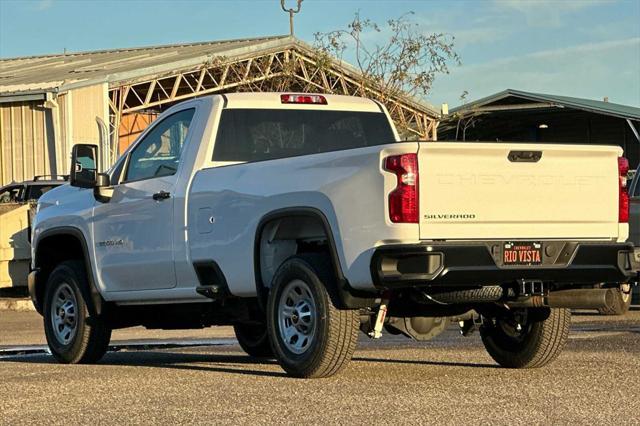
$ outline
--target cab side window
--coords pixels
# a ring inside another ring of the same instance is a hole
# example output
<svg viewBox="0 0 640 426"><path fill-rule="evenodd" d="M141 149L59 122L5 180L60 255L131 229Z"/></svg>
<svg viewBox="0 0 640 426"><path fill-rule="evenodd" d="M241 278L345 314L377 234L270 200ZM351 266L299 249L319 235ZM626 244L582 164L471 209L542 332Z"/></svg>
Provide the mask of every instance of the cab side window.
<svg viewBox="0 0 640 426"><path fill-rule="evenodd" d="M162 120L143 138L135 149L131 152L124 181L135 181L157 177L174 175L177 171L184 144L186 140L190 124L196 109L188 109L176 113Z"/></svg>

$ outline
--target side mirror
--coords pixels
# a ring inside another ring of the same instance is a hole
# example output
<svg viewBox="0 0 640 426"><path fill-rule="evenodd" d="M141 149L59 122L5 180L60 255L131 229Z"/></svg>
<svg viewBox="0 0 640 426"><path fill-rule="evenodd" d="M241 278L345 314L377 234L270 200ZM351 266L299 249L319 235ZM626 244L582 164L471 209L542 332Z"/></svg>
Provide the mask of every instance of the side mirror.
<svg viewBox="0 0 640 426"><path fill-rule="evenodd" d="M97 146L89 144L78 144L73 146L71 166L69 181L71 186L83 188L94 188L96 185L98 177L97 168Z"/></svg>
<svg viewBox="0 0 640 426"><path fill-rule="evenodd" d="M110 179L108 174L102 173L98 173L96 179L95 186L93 190L95 199L102 203L108 203L111 199L113 195L113 188L110 184Z"/></svg>
<svg viewBox="0 0 640 426"><path fill-rule="evenodd" d="M100 188L102 187L106 187L110 186L110 178L108 174L104 173L98 173L96 177L96 181L95 186Z"/></svg>

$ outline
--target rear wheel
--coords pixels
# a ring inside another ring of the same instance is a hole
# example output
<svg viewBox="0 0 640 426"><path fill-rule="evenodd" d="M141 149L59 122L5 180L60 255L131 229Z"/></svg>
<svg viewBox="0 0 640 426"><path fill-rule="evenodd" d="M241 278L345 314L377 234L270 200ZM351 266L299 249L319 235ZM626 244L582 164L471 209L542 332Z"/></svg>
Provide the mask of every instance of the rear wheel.
<svg viewBox="0 0 640 426"><path fill-rule="evenodd" d="M332 291L334 285L331 264L324 255L315 254L292 257L280 266L274 278L267 304L268 330L274 351L280 364L287 373L295 377L312 378L326 377L334 375L348 364L356 347L360 321L358 310L338 310L336 297Z"/></svg>
<svg viewBox="0 0 640 426"><path fill-rule="evenodd" d="M266 324L257 323L255 324L238 324L234 325L234 331L237 339L242 349L250 356L258 358L268 358L273 357L273 351L268 336Z"/></svg>
<svg viewBox="0 0 640 426"><path fill-rule="evenodd" d="M53 356L59 361L65 363L90 363L97 362L107 351L111 335L111 330L100 317L90 316L88 307L89 299L89 289L84 264L79 261L66 261L61 263L52 271L47 282L44 307L44 326L47 342Z"/></svg>
<svg viewBox="0 0 640 426"><path fill-rule="evenodd" d="M598 312L603 315L622 315L628 312L630 308L632 299L632 288L631 284L622 284L620 288L616 289L616 292L613 304L609 307L602 308L598 309Z"/></svg>
<svg viewBox="0 0 640 426"><path fill-rule="evenodd" d="M568 338L571 316L569 309L532 308L509 311L496 318L486 319L480 329L482 341L489 355L501 366L511 368L534 368L541 367L555 360L563 349Z"/></svg>

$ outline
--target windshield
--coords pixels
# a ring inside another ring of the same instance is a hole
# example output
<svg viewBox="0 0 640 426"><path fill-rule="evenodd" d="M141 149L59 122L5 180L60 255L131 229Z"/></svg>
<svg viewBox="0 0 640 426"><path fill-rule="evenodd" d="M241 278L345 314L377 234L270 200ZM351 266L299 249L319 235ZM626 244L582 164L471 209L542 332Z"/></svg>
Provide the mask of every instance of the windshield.
<svg viewBox="0 0 640 426"><path fill-rule="evenodd" d="M21 186L11 186L0 189L0 203L12 203L17 202L21 199L20 195L23 187Z"/></svg>
<svg viewBox="0 0 640 426"><path fill-rule="evenodd" d="M395 141L394 134L385 114L372 112L263 109L230 109L223 111L214 149L213 161L249 162L365 147L391 143Z"/></svg>

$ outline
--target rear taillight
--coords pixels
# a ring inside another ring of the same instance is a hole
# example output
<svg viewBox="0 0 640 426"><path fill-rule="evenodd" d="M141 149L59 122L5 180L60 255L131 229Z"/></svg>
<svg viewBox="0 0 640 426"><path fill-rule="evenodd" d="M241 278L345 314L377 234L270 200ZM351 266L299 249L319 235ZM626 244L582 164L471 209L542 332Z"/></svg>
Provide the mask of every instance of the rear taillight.
<svg viewBox="0 0 640 426"><path fill-rule="evenodd" d="M397 180L397 186L389 195L389 217L392 223L418 223L419 215L419 194L418 190L419 178L417 154L405 154L401 155L386 157L384 166L386 170L395 173Z"/></svg>
<svg viewBox="0 0 640 426"><path fill-rule="evenodd" d="M629 219L629 195L627 189L627 176L629 169L629 164L627 159L623 157L619 157L618 160L619 184L619 223L628 223Z"/></svg>
<svg viewBox="0 0 640 426"><path fill-rule="evenodd" d="M325 97L321 95L299 94L283 94L280 96L282 104L314 104L327 105L327 101Z"/></svg>

